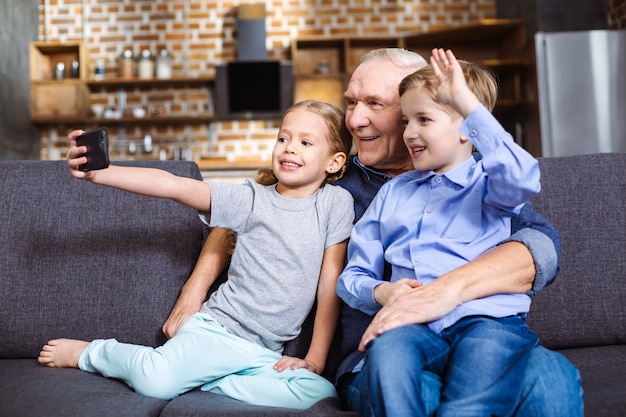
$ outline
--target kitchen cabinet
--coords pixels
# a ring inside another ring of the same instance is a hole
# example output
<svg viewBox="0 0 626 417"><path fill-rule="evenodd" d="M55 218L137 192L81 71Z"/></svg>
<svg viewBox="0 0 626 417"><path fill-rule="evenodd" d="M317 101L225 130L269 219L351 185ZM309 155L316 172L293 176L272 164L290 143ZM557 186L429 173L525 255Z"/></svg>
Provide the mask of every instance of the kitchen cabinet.
<svg viewBox="0 0 626 417"><path fill-rule="evenodd" d="M66 131L76 128L89 129L102 126L108 127L112 155L120 159L128 157L149 159L162 156L161 150L166 149L168 159L187 154L194 134L192 130L200 126L208 126L208 136L213 136L212 123L216 120L213 104L213 92L214 76L158 78L121 78L108 76L96 79L89 70L89 59L82 41L64 43L32 42L30 48L31 70L31 119L33 123L49 130L60 128ZM57 63L62 63L65 68L71 68L74 62L79 62L79 75L73 79L66 70L63 79L57 79L55 72ZM142 147L148 134L155 145L153 151L136 152L137 147ZM98 112L94 114L94 108L99 108Z"/></svg>
<svg viewBox="0 0 626 417"><path fill-rule="evenodd" d="M88 114L89 104L89 93L83 81L87 78L87 54L82 42L60 43L32 42L29 47L31 94L30 114L33 121L57 118L83 118Z"/></svg>

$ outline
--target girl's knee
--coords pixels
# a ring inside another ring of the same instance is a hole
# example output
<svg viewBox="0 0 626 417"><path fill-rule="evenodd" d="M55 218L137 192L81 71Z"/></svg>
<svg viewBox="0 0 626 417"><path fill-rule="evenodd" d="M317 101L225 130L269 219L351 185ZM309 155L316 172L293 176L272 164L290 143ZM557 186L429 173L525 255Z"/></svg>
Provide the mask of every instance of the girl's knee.
<svg viewBox="0 0 626 417"><path fill-rule="evenodd" d="M189 390L183 389L180 385L172 382L173 381L165 376L160 376L156 377L147 377L137 378L133 381L129 381L129 385L137 392L148 397L157 398L163 400L170 400Z"/></svg>
<svg viewBox="0 0 626 417"><path fill-rule="evenodd" d="M297 378L291 381L287 380L288 386L293 395L294 401L290 406L292 408L306 409L312 406L319 401L325 398L332 397L337 397L337 393L334 385L324 378L316 374L312 374L313 378L309 377L305 377Z"/></svg>
<svg viewBox="0 0 626 417"><path fill-rule="evenodd" d="M153 366L144 366L128 378L127 383L137 392L143 395L159 399L170 400L187 391L195 387L185 386L177 370L165 367Z"/></svg>

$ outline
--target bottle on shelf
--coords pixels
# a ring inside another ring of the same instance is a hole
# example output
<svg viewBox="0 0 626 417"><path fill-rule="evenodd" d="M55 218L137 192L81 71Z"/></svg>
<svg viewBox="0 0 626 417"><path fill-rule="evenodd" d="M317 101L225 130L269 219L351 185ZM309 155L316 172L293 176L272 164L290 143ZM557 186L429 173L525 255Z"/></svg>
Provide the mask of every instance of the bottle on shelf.
<svg viewBox="0 0 626 417"><path fill-rule="evenodd" d="M152 59L151 52L148 50L143 50L141 53L141 57L138 64L138 77L141 79L149 79L154 77L154 62Z"/></svg>
<svg viewBox="0 0 626 417"><path fill-rule="evenodd" d="M156 77L159 79L168 79L172 77L172 66L169 52L165 49L162 49L156 59Z"/></svg>
<svg viewBox="0 0 626 417"><path fill-rule="evenodd" d="M119 64L119 77L125 79L134 78L134 69L133 52L127 49L123 51L120 57Z"/></svg>
<svg viewBox="0 0 626 417"><path fill-rule="evenodd" d="M94 78L97 80L101 80L105 78L106 70L106 64L104 59L99 59L95 61Z"/></svg>

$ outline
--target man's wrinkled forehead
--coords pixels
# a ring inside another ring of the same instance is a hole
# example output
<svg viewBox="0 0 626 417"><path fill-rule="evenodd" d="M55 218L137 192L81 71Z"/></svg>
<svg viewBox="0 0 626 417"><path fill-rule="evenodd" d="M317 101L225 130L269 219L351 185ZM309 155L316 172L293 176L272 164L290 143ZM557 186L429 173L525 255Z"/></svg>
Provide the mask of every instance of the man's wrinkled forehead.
<svg viewBox="0 0 626 417"><path fill-rule="evenodd" d="M404 77L415 71L410 68L398 66L390 61L380 61L370 61L360 64L351 76L344 98L347 100L359 100L366 101L377 100L390 101L394 102L399 100L398 86Z"/></svg>

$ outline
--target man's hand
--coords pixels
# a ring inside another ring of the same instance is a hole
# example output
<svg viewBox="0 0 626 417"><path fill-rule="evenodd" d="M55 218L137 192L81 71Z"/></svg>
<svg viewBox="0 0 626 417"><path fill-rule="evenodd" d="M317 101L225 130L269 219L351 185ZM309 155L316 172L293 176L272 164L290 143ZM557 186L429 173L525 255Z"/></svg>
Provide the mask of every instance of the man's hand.
<svg viewBox="0 0 626 417"><path fill-rule="evenodd" d="M427 323L440 318L451 311L462 302L459 289L447 280L440 278L428 284L419 286L397 295L390 297L388 301L376 315L364 333L359 346L359 350L364 351L367 344L372 340L389 330L405 325L417 323Z"/></svg>

